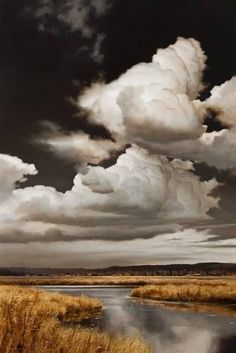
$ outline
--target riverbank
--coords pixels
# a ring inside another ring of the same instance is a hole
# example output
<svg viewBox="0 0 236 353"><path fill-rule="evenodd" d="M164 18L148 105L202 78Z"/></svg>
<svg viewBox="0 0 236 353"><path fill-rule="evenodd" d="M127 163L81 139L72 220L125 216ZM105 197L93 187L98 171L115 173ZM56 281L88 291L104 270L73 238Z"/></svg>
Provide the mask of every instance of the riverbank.
<svg viewBox="0 0 236 353"><path fill-rule="evenodd" d="M131 293L132 297L162 301L187 302L219 303L236 303L236 280L221 280L216 281L212 280L195 280L197 281L192 280L188 282L186 281L178 281L160 282L156 284L147 285L133 289Z"/></svg>
<svg viewBox="0 0 236 353"><path fill-rule="evenodd" d="M36 289L7 286L0 286L0 345L2 353L14 352L29 353L95 353L152 353L151 349L137 338L131 339L124 338L94 330L66 328L63 323L68 321L79 320L95 315L98 315L102 308L102 304L99 300L82 296L75 297L56 293L50 293Z"/></svg>

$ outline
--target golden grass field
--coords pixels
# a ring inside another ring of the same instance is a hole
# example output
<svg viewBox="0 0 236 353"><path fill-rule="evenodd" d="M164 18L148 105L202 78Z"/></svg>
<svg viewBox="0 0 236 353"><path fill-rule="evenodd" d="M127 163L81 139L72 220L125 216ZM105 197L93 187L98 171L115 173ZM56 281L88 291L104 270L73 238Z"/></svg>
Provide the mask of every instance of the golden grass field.
<svg viewBox="0 0 236 353"><path fill-rule="evenodd" d="M21 276L0 276L0 284L11 285L28 285L32 286L39 285L125 285L130 286L139 285L169 283L175 284L184 283L189 283L193 281L198 281L200 280L205 282L214 283L217 281L228 281L226 282L236 280L236 277L211 277L207 276L203 277L185 276L177 276L173 277L169 276L120 276L113 275L115 276Z"/></svg>
<svg viewBox="0 0 236 353"><path fill-rule="evenodd" d="M64 326L63 323L69 320L78 320L93 315L97 315L101 309L102 305L100 301L96 299L88 298L84 296L75 297L58 294L49 293L36 289L7 286L0 286L0 352L3 353L87 353L152 353L152 349L137 338L130 339L104 333L95 330L70 328Z"/></svg>
<svg viewBox="0 0 236 353"><path fill-rule="evenodd" d="M113 335L94 330L68 327L63 323L99 315L103 306L99 300L82 296L75 297L57 293L51 293L32 288L20 287L15 285L131 285L143 285L132 290L131 296L135 298L152 299L158 301L182 302L225 303L236 303L236 277L230 277L217 278L213 277L206 277L196 278L192 277L122 276L92 276L38 277L34 276L30 277L0 277L0 353L107 353L152 353L152 349L138 338L125 338L118 335ZM197 305L192 309L198 311L203 309ZM190 310L183 306L182 310Z"/></svg>
<svg viewBox="0 0 236 353"><path fill-rule="evenodd" d="M0 284L4 284L9 285L7 284L26 285L33 285L31 286L38 285L143 285L151 283L155 283L155 278L144 276L26 276L22 277L14 276L0 276Z"/></svg>
<svg viewBox="0 0 236 353"><path fill-rule="evenodd" d="M155 300L164 301L191 302L218 303L236 303L236 279L232 278L231 279L227 278L228 279L188 279L190 280L183 279L163 280L156 283L143 286L133 289L131 293L132 297Z"/></svg>

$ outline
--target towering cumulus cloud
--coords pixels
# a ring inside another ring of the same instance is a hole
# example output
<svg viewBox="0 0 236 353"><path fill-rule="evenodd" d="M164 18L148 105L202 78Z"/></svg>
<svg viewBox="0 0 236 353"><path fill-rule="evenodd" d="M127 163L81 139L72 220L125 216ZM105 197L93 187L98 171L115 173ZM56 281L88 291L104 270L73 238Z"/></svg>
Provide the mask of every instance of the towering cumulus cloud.
<svg viewBox="0 0 236 353"><path fill-rule="evenodd" d="M109 83L96 83L84 90L78 101L79 106L87 110L89 118L92 123L103 125L109 130L116 143L109 141L92 140L88 137L90 144L90 154L87 153L87 162L98 163L102 160L102 152L97 159L96 146L98 151L103 151L104 159L122 146L134 143L151 151L159 154L159 145L167 142L188 141L196 140L205 132L206 128L202 123L207 108L200 102L195 100L203 87L202 78L206 57L197 41L193 39L178 38L177 42L165 49L159 49L150 63L141 63L134 66L116 80ZM56 131L48 136L41 138L40 142L48 145L55 153L67 156L78 164L77 156L86 155L83 150L85 135L75 134L68 138L68 133L63 136L62 132Z"/></svg>
<svg viewBox="0 0 236 353"><path fill-rule="evenodd" d="M177 141L170 139L167 141L161 141L157 140L146 145L153 153L164 154L174 158L181 158L187 160L191 160L199 162L203 162L220 169L236 169L236 157L235 159L236 148L236 77L232 77L231 80L227 81L221 85L213 87L210 97L204 101L195 101L194 103L199 112L200 116L206 116L208 111L214 113L215 117L211 116L209 120L214 124L213 119L217 119L221 126L222 126L221 131L213 131L209 133L205 132L197 138L185 139Z"/></svg>
<svg viewBox="0 0 236 353"><path fill-rule="evenodd" d="M154 141L162 141L188 139L200 136L204 130L198 111L192 101L197 97L202 87L202 75L205 64L205 56L200 47L199 43L193 39L178 38L177 42L166 49L158 50L151 63L142 63L133 67L116 80L108 84L96 84L89 88L79 100L79 104L89 111L91 121L104 124L116 139L132 142L147 146Z"/></svg>
<svg viewBox="0 0 236 353"><path fill-rule="evenodd" d="M235 140L236 134L236 77L212 89L210 97L204 101L197 100L199 93L203 87L202 78L206 58L198 42L193 39L178 38L177 42L165 49L159 49L153 58L151 63L142 63L134 66L116 80L108 84L98 83L87 89L79 99L79 105L86 109L92 122L103 124L111 133L113 137L119 144L134 143L147 149L153 154L163 154L173 158L180 158L200 162L205 162L218 168L236 168L235 152L236 148ZM221 127L220 131L207 132L204 123L206 116L208 116L208 122L214 124L214 118ZM224 158L227 153L228 158Z"/></svg>

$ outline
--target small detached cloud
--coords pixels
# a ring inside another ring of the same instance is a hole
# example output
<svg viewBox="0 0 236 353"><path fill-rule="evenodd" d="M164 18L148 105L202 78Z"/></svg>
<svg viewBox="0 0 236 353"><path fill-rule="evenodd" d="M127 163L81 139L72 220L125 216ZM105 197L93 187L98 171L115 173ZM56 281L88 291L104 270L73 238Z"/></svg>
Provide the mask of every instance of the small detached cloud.
<svg viewBox="0 0 236 353"><path fill-rule="evenodd" d="M58 1L56 2L52 0L39 0L38 6L34 11L34 15L41 20L41 29L44 30L43 24L45 24L47 20L47 16L51 16L57 18L57 20L66 24L71 31L80 31L84 37L91 37L96 31L92 23L91 18L93 17L98 18L102 16L109 10L111 5L110 0L74 0Z"/></svg>
<svg viewBox="0 0 236 353"><path fill-rule="evenodd" d="M59 126L54 123L48 122L46 121L40 125L42 125L44 130L40 137L35 137L32 142L35 143L40 144L51 151L60 158L66 159L72 161L75 165L77 170L82 170L86 167L88 163L96 165L100 163L105 160L109 159L120 150L123 149L123 145L120 145L112 140L98 139L91 138L89 135L82 131L73 132L67 133L62 130Z"/></svg>
<svg viewBox="0 0 236 353"><path fill-rule="evenodd" d="M102 51L102 44L105 37L104 33L99 32L97 26L97 22L111 7L111 0L68 0L64 1L62 0L57 1L51 0L38 0L36 3L34 2L24 9L24 15L34 16L38 22L38 27L39 31L47 33L48 32L55 35L60 35L62 28L64 34L66 30L72 33L79 33L84 40L84 44L79 47L77 52L83 52L90 53L90 57L98 64L102 64L104 57Z"/></svg>

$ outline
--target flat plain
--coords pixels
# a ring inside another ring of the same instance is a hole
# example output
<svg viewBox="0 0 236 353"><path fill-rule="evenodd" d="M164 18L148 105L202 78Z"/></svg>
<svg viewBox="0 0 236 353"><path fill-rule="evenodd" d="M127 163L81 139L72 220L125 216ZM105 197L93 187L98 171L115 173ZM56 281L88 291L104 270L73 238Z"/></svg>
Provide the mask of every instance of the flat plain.
<svg viewBox="0 0 236 353"><path fill-rule="evenodd" d="M0 284L7 285L27 285L31 286L40 285L38 286L45 285L116 285L139 286L153 284L161 285L164 284L180 284L184 283L188 284L197 283L207 283L214 285L236 282L236 276L122 276L117 275L111 276L82 276L76 275L78 276L0 276Z"/></svg>

